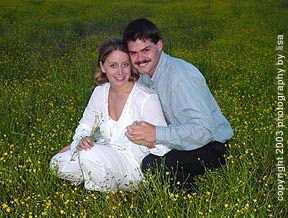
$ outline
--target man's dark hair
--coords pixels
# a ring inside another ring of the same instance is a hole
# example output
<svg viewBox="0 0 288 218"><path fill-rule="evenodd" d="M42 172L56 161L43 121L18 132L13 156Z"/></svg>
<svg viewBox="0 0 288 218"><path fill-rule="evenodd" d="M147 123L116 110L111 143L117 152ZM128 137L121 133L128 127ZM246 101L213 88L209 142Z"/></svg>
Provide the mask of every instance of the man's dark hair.
<svg viewBox="0 0 288 218"><path fill-rule="evenodd" d="M127 43L127 42L132 41L136 41L137 39L144 40L149 40L155 44L161 39L161 35L159 30L156 25L147 19L143 18L132 21L128 24L124 31L123 36L123 41Z"/></svg>

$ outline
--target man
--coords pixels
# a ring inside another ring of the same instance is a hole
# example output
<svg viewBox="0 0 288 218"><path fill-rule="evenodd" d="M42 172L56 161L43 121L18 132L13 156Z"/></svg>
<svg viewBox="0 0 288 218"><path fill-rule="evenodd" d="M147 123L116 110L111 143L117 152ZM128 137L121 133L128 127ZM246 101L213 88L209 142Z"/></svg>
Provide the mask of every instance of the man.
<svg viewBox="0 0 288 218"><path fill-rule="evenodd" d="M139 81L152 89L153 92L157 93L160 99L168 127L155 126L143 121L137 121L127 128L126 136L134 143L141 144L151 148L158 144L163 144L172 150L164 156L165 169L173 173L178 183L193 184L193 177L204 173L206 169L213 169L219 167L226 162L225 157L229 150L227 144L233 133L229 123L223 115L218 105L210 91L203 76L196 67L180 59L175 58L168 55L162 50L163 44L160 33L155 24L146 19L138 19L129 23L124 32L123 39L127 43L130 54L131 61L135 68L142 74ZM146 156L142 163L142 168L144 171L150 168L153 169L161 163L160 157L151 154Z"/></svg>

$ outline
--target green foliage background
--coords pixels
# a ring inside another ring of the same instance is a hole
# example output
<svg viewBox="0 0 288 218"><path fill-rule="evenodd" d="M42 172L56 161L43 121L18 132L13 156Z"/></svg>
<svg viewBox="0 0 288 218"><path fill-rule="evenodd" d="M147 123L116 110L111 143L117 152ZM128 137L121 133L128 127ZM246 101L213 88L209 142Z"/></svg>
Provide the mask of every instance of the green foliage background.
<svg viewBox="0 0 288 218"><path fill-rule="evenodd" d="M284 35L284 51L279 52L287 58L288 16L288 1L258 0L253 1L219 0L130 0L80 0L1 0L0 5L0 145L0 216L5 217L40 217L44 216L53 217L63 216L74 217L199 217L287 217L287 191L284 192L284 201L277 201L277 180L275 145L277 90L276 78L277 74L276 59L279 51L275 50L278 34ZM156 23L162 31L165 51L174 56L182 58L198 67L204 75L211 90L225 115L230 121L235 135L231 141L231 153L227 167L213 172L209 172L198 178L199 191L193 194L168 192L166 185L162 186L156 177L149 176L137 192L121 193L117 199L110 194L87 192L82 186L76 187L67 182L58 179L49 172L48 165L51 158L62 146L68 144L94 87L91 77L96 70L97 50L100 43L105 39L112 37L121 37L123 29L133 19L145 17ZM285 158L287 167L287 128L283 128L284 136ZM283 92L287 96L287 85ZM284 123L288 125L286 113ZM287 172L285 172L285 180L287 185ZM284 82L287 84L287 71Z"/></svg>

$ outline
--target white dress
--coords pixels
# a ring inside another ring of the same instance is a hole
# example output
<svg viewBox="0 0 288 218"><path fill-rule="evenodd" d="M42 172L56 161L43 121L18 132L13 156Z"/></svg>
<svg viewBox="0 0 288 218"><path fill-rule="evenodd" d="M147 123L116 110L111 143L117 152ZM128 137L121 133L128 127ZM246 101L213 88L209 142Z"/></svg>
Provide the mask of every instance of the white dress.
<svg viewBox="0 0 288 218"><path fill-rule="evenodd" d="M125 104L121 115L117 121L110 119L108 109L108 97L110 82L96 87L90 99L77 128L71 144L71 150L57 154L51 159L50 168L55 171L60 178L66 179L78 184L84 182L84 187L89 190L93 190L105 192L115 191L119 189L124 190L136 189L138 185L143 177L140 167L143 158L150 153L152 153L158 156L162 156L171 150L162 145L157 145L152 149L132 143L125 135L126 127L136 121L145 121L158 126L166 126L166 124L160 103L157 95L151 93L149 89L136 82ZM102 137L98 140L90 150L78 151L76 147L82 137L91 136L96 125L100 127Z"/></svg>

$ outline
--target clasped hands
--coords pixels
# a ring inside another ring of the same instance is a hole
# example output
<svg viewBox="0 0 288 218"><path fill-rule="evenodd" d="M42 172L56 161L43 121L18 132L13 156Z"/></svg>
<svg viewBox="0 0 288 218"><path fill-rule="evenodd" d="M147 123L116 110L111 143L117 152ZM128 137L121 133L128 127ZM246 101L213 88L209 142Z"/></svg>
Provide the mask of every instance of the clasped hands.
<svg viewBox="0 0 288 218"><path fill-rule="evenodd" d="M134 121L133 124L127 127L127 130L125 134L128 138L131 141L136 144L143 145L147 147L148 148L154 148L155 146L155 141L156 131L155 126L152 125L144 121Z"/></svg>

